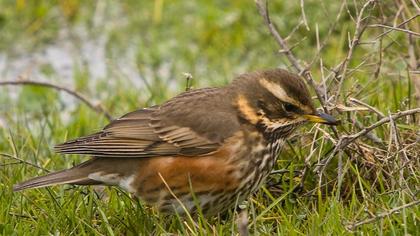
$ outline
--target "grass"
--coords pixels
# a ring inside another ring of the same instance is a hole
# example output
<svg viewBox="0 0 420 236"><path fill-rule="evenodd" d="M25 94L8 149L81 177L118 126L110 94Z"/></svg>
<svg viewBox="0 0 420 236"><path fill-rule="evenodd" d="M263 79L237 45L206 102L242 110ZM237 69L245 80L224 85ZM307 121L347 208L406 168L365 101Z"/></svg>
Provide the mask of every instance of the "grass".
<svg viewBox="0 0 420 236"><path fill-rule="evenodd" d="M278 48L259 15L253 1L135 1L13 1L3 0L0 12L0 72L3 80L14 80L18 77L46 81L70 87L104 107L115 117L138 108L160 103L185 90L184 71L193 74L193 87L218 86L228 83L237 74L258 69L280 67L294 70L285 56L277 52ZM245 202L249 215L249 231L256 235L416 235L420 228L420 209L418 204L408 205L419 200L420 173L419 116L412 115L384 124L370 133L382 142L377 143L365 135L334 156L323 171L315 172L317 164L328 156L337 139L331 130L323 126L306 126L290 139L274 168L282 173L271 175L268 184ZM39 235L52 234L75 235L147 235L151 234L214 235L237 234L236 214L231 212L225 217L189 219L162 215L116 188L105 188L100 195L90 187L61 186L13 193L12 185L25 179L72 166L88 158L81 156L61 156L51 152L54 144L99 130L107 123L106 119L72 97L51 89L29 86L25 87L0 87L0 235ZM378 38L386 30L380 27L367 27L351 58L338 102L327 104L332 113L344 122L338 129L339 135L353 134L381 119L380 115L350 101L355 98L373 107L385 115L418 107L415 84L419 69L410 67L410 51L419 59L420 42L409 38L407 33L394 30ZM325 78L329 96L335 95L336 81L327 76L347 55L349 42L355 31L355 18L365 1L349 1L345 5L335 27L327 37L341 6L340 1L311 0L303 2L308 27L301 23L303 18L299 1L272 1L269 6L271 16L284 37L294 31L287 40L297 58L308 63L318 54L318 47L326 38L326 43L309 70L318 84ZM395 25L415 16L413 2L383 1L367 8L365 15L370 24ZM407 30L419 33L419 24L414 20L405 25ZM352 223L375 220L350 229ZM306 168L308 172L303 180L301 173ZM303 189L292 191L303 182ZM399 211L391 210L403 206Z"/></svg>

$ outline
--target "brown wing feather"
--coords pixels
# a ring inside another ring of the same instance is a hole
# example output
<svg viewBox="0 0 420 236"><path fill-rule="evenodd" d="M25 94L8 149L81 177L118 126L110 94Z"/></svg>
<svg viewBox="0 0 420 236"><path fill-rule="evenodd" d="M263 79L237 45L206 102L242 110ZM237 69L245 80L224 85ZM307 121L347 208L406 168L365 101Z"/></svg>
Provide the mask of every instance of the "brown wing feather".
<svg viewBox="0 0 420 236"><path fill-rule="evenodd" d="M218 150L224 139L231 136L239 126L229 103L224 103L220 100L222 89L207 89L195 90L181 94L162 105L138 110L127 114L109 124L100 132L73 140L56 146L56 151L60 153L75 154L86 154L98 157L146 157L168 155L202 155ZM207 117L207 109L213 107L213 112Z"/></svg>

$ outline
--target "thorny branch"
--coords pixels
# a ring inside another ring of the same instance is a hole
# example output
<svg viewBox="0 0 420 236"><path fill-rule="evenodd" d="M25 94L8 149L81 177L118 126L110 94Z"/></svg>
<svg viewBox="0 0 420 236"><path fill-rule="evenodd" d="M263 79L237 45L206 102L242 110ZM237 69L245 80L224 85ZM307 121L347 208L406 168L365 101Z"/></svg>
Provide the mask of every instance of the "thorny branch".
<svg viewBox="0 0 420 236"><path fill-rule="evenodd" d="M349 101L355 103L359 105L361 105L367 108L378 115L381 118L385 117L385 115L377 109L355 98L349 98Z"/></svg>
<svg viewBox="0 0 420 236"><path fill-rule="evenodd" d="M316 84L310 72L301 65L299 61L292 52L285 39L280 34L277 29L276 25L272 22L269 14L266 0L255 0L256 4L260 14L263 18L271 34L286 56L294 68L299 72L314 89L325 111L327 111L324 97L321 95L323 94L321 90ZM367 18L364 14L370 5L374 4L376 0L367 0L359 11L355 20L355 32L349 43L349 49L345 58L333 71L333 73L338 81L338 86L337 93L335 97L335 103L337 103L340 91L348 69L349 62L353 56L354 50L360 42L361 37L366 27L365 22ZM366 104L362 104L377 114L382 119L376 123L362 130L358 133L351 135L344 136L340 138L334 128L333 130L338 138L337 145L331 153L328 158L324 159L320 166L325 166L331 159L334 156L341 150L345 149L348 145L358 138L367 134L375 128L385 123L389 122L389 118L383 118L383 114L376 109ZM419 112L415 109L397 113L392 116L393 119ZM400 27L416 17L411 17L410 19L398 25Z"/></svg>
<svg viewBox="0 0 420 236"><path fill-rule="evenodd" d="M348 50L344 58L340 63L333 67L330 74L325 78L322 71L323 87L318 87L309 70L316 60L321 60L321 70L323 71L322 58L320 58L320 52L331 32L331 27L326 39L320 44L317 26L316 31L318 50L314 59L308 65L296 58L287 42L288 37L283 38L270 18L267 5L267 0L255 0L258 10L271 34L294 69L297 70L314 89L319 100L323 108L327 112L327 106L332 102L336 108L343 84L347 76L359 67L352 69L348 68L357 47L361 42L362 36L367 27L383 28L384 32L375 38L373 42L375 43L377 39L381 39L379 50L382 54L382 37L392 31L400 31L406 33L410 40L411 52L410 56L411 68L411 73L415 73L416 65L413 38L420 36L418 32L408 29L407 24L419 16L419 12L401 23L390 26L383 24L368 24L372 15L365 13L379 2L372 0L366 0L354 17L355 27L354 34L349 37L349 43ZM420 108L413 109L399 112L386 116L376 108L355 98L350 98L348 101L365 107L372 112L376 114L379 120L367 127L363 127L360 122L356 120L359 131L353 134L339 136L337 130L333 127L334 139L330 134L326 134L334 145L325 158L319 157L318 165L315 166L314 171L320 174L320 187L322 175L331 159L339 154L340 159L338 169L338 187L343 177L342 164L342 155L344 151L350 158L352 154L347 154L353 149L353 145L360 150L360 145L356 140L362 137L369 138L378 144L382 144L383 141L370 132L384 124L389 123L393 126L394 132L398 132L395 120L407 116L414 116L420 112ZM398 212L399 210L413 206L418 205L420 200L404 205L362 221L349 224L347 229L352 230L361 225L371 223L377 220ZM325 83L329 79L336 79L336 89L332 101L328 99ZM305 165L302 176L301 187L305 179L306 175L311 167L309 160L313 153L312 151L305 161ZM407 160L407 155L402 144L398 143L398 150L403 152L406 162ZM301 8L304 19L302 19L307 27L307 20L304 14L303 1L301 1ZM343 3L336 18L336 23L340 17L343 7L347 3ZM376 71L374 79L378 78L379 70ZM335 28L335 22L332 27Z"/></svg>
<svg viewBox="0 0 420 236"><path fill-rule="evenodd" d="M415 32L408 30L396 27L386 25L378 24L371 24L373 25L369 25L369 27L378 27L385 28L397 31L400 31L405 33L410 34L417 37L420 37L420 33Z"/></svg>
<svg viewBox="0 0 420 236"><path fill-rule="evenodd" d="M42 82L30 80L17 80L13 81L0 81L0 86L12 85L13 86L35 86L46 87L51 88L58 91L62 91L74 97L79 100L97 113L105 116L108 120L112 120L112 117L100 104L96 105L84 96L81 94L71 89L58 85L48 82Z"/></svg>
<svg viewBox="0 0 420 236"><path fill-rule="evenodd" d="M415 108L417 109L414 109L398 112L389 117L385 117L380 120L377 122L367 127L355 134L347 136L343 136L341 139L341 143L339 140L340 145L337 145L339 149L342 149L349 145L350 143L359 138L365 135L374 129L380 126L381 125L391 121L391 119L393 120L406 116L418 113L420 113L420 108Z"/></svg>
<svg viewBox="0 0 420 236"><path fill-rule="evenodd" d="M335 98L335 102L337 103L341 91L342 85L345 79L347 73L348 65L353 55L354 51L356 47L359 43L362 35L366 27L366 26L362 25L362 22L367 18L363 17L365 11L369 5L373 4L376 0L370 0L366 2L365 3L358 14L356 22L355 31L355 32L351 41L350 42L349 49L346 57L342 63L340 65L338 70L337 71L335 78L338 79L338 86Z"/></svg>
<svg viewBox="0 0 420 236"><path fill-rule="evenodd" d="M396 26L398 28L405 25L416 18L420 16L420 12L419 14L417 14L404 21ZM389 33L393 31L393 28L389 29L376 37L375 40L380 38Z"/></svg>
<svg viewBox="0 0 420 236"><path fill-rule="evenodd" d="M299 73L303 71L303 68L298 61L298 60L291 51L288 46L286 42L279 33L275 25L271 20L271 19L269 15L267 4L268 6L268 2L264 0L256 0L256 4L260 14L264 19L264 20L270 31L270 32L275 39L276 41L283 50L284 53L292 64L293 66Z"/></svg>
<svg viewBox="0 0 420 236"><path fill-rule="evenodd" d="M268 11L268 6L267 8L268 2L265 0L256 0L255 2L261 16L263 17L264 21L275 40L282 49L282 51L286 56L291 63L293 67L297 70L299 74L303 76L308 83L314 88L317 96L320 102L323 107L325 112L328 112L325 105L325 100L322 95L323 93L317 85L309 71L304 68L299 62L297 58L295 57L287 43L280 34L277 30L276 25L272 22Z"/></svg>
<svg viewBox="0 0 420 236"><path fill-rule="evenodd" d="M305 68L302 66L292 52L285 39L283 39L277 29L276 25L271 20L268 9L268 0L255 0L256 5L261 16L263 17L264 21L275 40L282 49L282 51L286 56L292 65L299 73L299 74L303 76L307 82L314 89L318 99L325 113L329 113L326 102L327 97L324 97L323 94L326 94L326 91L323 92L314 80L309 70L309 67ZM335 127L331 127L332 131L337 138L339 138L338 132ZM307 173L309 167L310 166L306 165L303 173ZM340 8L340 13L338 17L337 15L336 22L339 18L344 4ZM351 154L346 152L348 156ZM335 22L333 26L335 28Z"/></svg>
<svg viewBox="0 0 420 236"><path fill-rule="evenodd" d="M382 125L391 121L402 117L420 113L420 108L415 108L417 109L414 109L398 112L390 116L382 118L382 119L375 123L363 129L357 133L350 135L342 136L338 141L333 151L329 156L329 157L325 159L315 168L315 172L317 172L322 168L321 172L323 172L327 164L340 150L342 150L352 143L357 139L367 134L374 129Z"/></svg>
<svg viewBox="0 0 420 236"><path fill-rule="evenodd" d="M347 2L343 1L338 12L334 21L330 27L326 36L322 42L318 42L317 43L317 48L318 46L317 52L316 54L308 65L307 68L308 71L312 66L318 59L322 59L320 57L322 49L326 46L327 42L329 39L334 30L336 29L337 25L338 24L342 14L344 7L346 3ZM326 86L322 85L325 87L323 88L325 95L323 96L326 96ZM319 41L319 34L317 30L317 40ZM323 82L325 85L325 80ZM324 76L321 77L324 79ZM327 97L324 98L327 100Z"/></svg>

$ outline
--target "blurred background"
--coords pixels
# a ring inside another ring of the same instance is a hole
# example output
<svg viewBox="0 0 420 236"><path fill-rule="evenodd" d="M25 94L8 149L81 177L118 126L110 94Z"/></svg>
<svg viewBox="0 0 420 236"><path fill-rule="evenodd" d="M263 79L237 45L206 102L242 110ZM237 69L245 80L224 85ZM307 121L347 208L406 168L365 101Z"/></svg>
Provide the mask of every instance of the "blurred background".
<svg viewBox="0 0 420 236"><path fill-rule="evenodd" d="M15 79L22 77L40 81L51 80L70 87L106 103L107 98L117 95L122 89L127 96L121 99L135 99L130 105L140 106L142 101L148 100L154 97L159 102L180 92L185 82L184 72L194 75L195 86L220 85L229 81L237 74L257 69L275 67L282 64L273 41L261 23L252 1L187 2L179 1L76 1L2 1L0 16L1 36L0 41L0 72L3 79ZM284 26L291 29L298 23L299 19L292 21L284 21ZM119 109L115 103L108 106L109 110ZM287 8L282 4L276 4L278 9ZM286 19L292 12L280 17Z"/></svg>
<svg viewBox="0 0 420 236"><path fill-rule="evenodd" d="M72 90L85 97L90 102L115 118L135 109L160 103L185 90L187 81L184 73L191 73L193 88L224 85L241 73L267 68L281 67L296 72L269 32L253 1L169 1L159 0L149 1L127 0L123 1L41 0L0 0L0 81L30 81L46 82ZM354 36L359 14L367 1L306 0L302 1L280 1L270 1L269 7L271 18L301 64L308 68L317 83L328 92L326 107L345 124L339 128L340 134L356 133L391 113L418 107L416 92L420 89L419 68L420 41L419 4L414 0L372 1L364 10L361 23L363 32L349 59L339 99L334 102L337 67L349 56L349 47ZM38 233L61 232L68 235L74 229L94 233L113 232L120 234L139 232L102 215L121 217L144 223L144 233L165 231L150 231L159 221L146 221L135 208L127 210L128 199L120 208L119 202L113 202L114 209L95 202L101 211L84 215L76 200L83 202L90 201L82 196L70 200L63 188L53 188L59 191L39 190L16 194L11 193L11 186L21 180L53 170L69 167L87 157L73 156L65 158L52 152L54 144L99 130L108 122L107 118L68 93L40 86L7 86L0 88L0 233L23 232L41 225ZM323 179L312 171L306 181L303 197L297 202L288 196L282 208L265 208L257 203L255 212L264 214L254 222L254 232L309 232L316 234L326 232L345 233L345 226L336 222L351 222L373 215L363 209L388 209L418 199L419 173L418 119L413 115L404 118L396 125L397 131L390 126L380 127L359 146L349 150L353 155L333 160ZM271 191L263 191L254 198L268 206L274 198L300 180L294 172L303 170L308 162L315 163L327 155L333 146L333 139L329 138L330 130L307 127L291 140L276 168L289 170L285 178L274 177L282 186ZM419 221L418 208L401 217L390 218L383 227L365 226L364 231L378 233L390 228L406 233L415 232L414 222ZM315 194L326 197L324 206L336 206L330 202L338 201L332 218L323 207L311 205ZM353 102L352 97L374 107L379 113ZM57 201L58 208L48 209L51 198ZM231 225L223 224L218 232L229 232ZM399 162L402 149L409 162ZM81 219L69 217L70 212L79 212ZM392 132L398 132L400 142L394 141ZM397 164L403 172L392 173ZM122 194L108 189L112 201L114 194ZM276 225L288 223L282 231ZM179 226L175 222L171 229L177 231ZM320 222L326 223L317 231ZM89 192L83 196L94 196Z"/></svg>
<svg viewBox="0 0 420 236"><path fill-rule="evenodd" d="M185 72L193 74L195 87L225 84L238 74L258 69L278 67L293 69L269 34L252 1L196 1L192 2L159 0L153 1L83 1L76 0L51 1L1 0L0 19L0 74L2 80L14 80L22 78L40 81L54 81L61 85L69 87L105 104L107 109L118 115L127 110L121 106L143 106L142 102L160 102L180 92L185 85ZM323 70L327 71L341 62L348 52L349 30L353 30L356 13L364 1L357 1L344 7L335 1L324 1L313 0L304 2L306 11L302 11L300 2L274 1L270 5L273 19L293 50L297 57L307 63L316 61L310 70L318 80L321 75L317 46L327 39L321 54ZM383 68L379 76L394 79L388 82L407 87L408 80L399 80L407 75L408 46L405 33L396 31L386 35L382 44L388 44L382 60ZM354 70L351 74L350 88L369 75L368 70L374 71L379 59L374 57L379 44L374 41L375 34L383 30L377 28L368 31L359 47L350 63ZM381 14L382 21L391 23L397 20L391 12L398 9L398 1L385 1L379 7L369 11L371 19ZM416 9L407 2L408 18L417 13ZM400 109L400 103L391 103L390 110ZM61 93L57 99L71 106L73 102L61 98ZM37 100L56 92L51 91L39 96L35 95ZM49 106L41 106L45 113L57 103ZM21 105L33 110L32 105L22 101ZM8 104L7 96L1 96L2 104ZM340 18L335 22L337 15L341 9ZM419 49L417 40L414 51Z"/></svg>

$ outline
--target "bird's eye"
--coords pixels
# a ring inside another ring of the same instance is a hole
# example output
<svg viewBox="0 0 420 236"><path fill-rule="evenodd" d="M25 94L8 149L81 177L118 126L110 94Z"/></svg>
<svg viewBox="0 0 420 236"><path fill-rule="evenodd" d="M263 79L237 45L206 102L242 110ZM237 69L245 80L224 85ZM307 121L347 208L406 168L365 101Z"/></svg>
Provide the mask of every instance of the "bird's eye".
<svg viewBox="0 0 420 236"><path fill-rule="evenodd" d="M285 103L283 106L284 110L287 112L295 112L299 110L299 108L298 107L294 105L289 103Z"/></svg>

